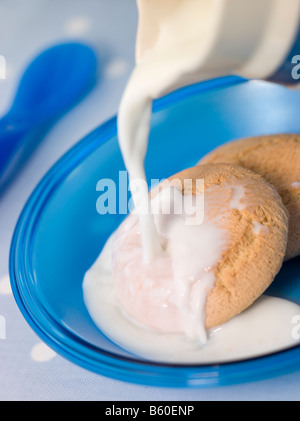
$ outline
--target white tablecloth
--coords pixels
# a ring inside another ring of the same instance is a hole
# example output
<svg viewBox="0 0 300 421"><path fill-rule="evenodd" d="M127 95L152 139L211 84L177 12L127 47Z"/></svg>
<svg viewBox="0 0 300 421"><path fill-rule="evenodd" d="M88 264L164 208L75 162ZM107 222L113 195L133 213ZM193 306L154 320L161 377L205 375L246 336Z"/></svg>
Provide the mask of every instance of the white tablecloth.
<svg viewBox="0 0 300 421"><path fill-rule="evenodd" d="M11 400L154 400L174 401L181 400L298 400L300 396L300 371L287 375L253 383L206 389L170 389L139 386L113 380L90 372L78 367L55 353L42 342L26 323L17 306L11 293L8 274L8 260L11 237L19 214L27 198L39 180L61 155L84 136L108 118L115 114L124 88L134 63L134 47L137 23L137 13L135 0L2 0L0 4L0 54L6 58L7 66L7 80L0 80L0 115L4 114L12 100L18 79L24 67L38 51L54 43L68 39L87 40L94 45L100 58L101 76L98 84L88 96L53 127L18 177L0 200L0 315L5 321L5 340L1 334L0 343L0 401Z"/></svg>

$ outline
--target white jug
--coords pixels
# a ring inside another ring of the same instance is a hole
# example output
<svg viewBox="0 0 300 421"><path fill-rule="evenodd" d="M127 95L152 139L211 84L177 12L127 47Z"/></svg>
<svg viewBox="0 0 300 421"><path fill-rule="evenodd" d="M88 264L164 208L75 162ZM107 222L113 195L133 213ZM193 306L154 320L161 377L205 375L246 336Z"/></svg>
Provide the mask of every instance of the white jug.
<svg viewBox="0 0 300 421"><path fill-rule="evenodd" d="M187 48L193 48L195 57L197 61L193 78L188 81L195 81L220 75L235 74L249 78L268 79L275 81L287 83L296 83L300 78L300 0L137 0L139 17L136 47L136 59L137 65L145 60L149 54L154 52L163 54L167 50L181 48L185 44Z"/></svg>

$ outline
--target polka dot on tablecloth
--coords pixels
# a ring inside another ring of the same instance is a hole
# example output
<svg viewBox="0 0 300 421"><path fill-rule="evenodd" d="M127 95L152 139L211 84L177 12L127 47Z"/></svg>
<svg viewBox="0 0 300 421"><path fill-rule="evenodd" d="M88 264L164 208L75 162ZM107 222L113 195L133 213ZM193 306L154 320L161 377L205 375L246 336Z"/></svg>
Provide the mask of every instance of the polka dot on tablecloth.
<svg viewBox="0 0 300 421"><path fill-rule="evenodd" d="M8 274L0 279L0 295L7 295L12 294L12 293L9 276Z"/></svg>
<svg viewBox="0 0 300 421"><path fill-rule="evenodd" d="M121 58L117 58L112 60L108 62L104 69L104 75L109 78L115 78L120 77L126 74L129 68L129 63L125 60Z"/></svg>
<svg viewBox="0 0 300 421"><path fill-rule="evenodd" d="M57 354L49 347L48 347L45 343L41 342L35 345L34 345L31 351L30 355L33 361L40 362L46 362L50 360L56 356ZM0 279L0 295L7 295L12 294L9 275L6 275Z"/></svg>
<svg viewBox="0 0 300 421"><path fill-rule="evenodd" d="M83 35L84 34L90 30L92 23L90 18L86 16L76 16L69 19L69 20L65 22L64 27L66 34L73 36Z"/></svg>
<svg viewBox="0 0 300 421"><path fill-rule="evenodd" d="M57 354L43 342L41 342L33 346L30 354L32 359L33 360L37 362L46 362L50 360L56 356Z"/></svg>

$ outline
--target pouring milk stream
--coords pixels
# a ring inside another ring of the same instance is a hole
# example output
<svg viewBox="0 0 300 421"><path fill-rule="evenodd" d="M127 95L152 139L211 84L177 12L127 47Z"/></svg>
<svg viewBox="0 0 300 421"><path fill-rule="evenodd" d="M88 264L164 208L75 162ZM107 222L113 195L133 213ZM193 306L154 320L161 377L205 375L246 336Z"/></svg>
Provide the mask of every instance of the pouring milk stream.
<svg viewBox="0 0 300 421"><path fill-rule="evenodd" d="M152 107L152 101L180 87L205 79L234 73L244 77L265 78L274 74L283 61L292 44L300 22L300 0L290 0L288 9L285 1L279 0L200 0L137 0L139 12L139 23L136 47L136 64L126 88L120 104L118 116L118 134L120 146L129 175L130 187L134 204L138 211L145 262L161 253L162 249L150 210L144 165L144 161L147 149ZM282 22L288 22L282 34Z"/></svg>

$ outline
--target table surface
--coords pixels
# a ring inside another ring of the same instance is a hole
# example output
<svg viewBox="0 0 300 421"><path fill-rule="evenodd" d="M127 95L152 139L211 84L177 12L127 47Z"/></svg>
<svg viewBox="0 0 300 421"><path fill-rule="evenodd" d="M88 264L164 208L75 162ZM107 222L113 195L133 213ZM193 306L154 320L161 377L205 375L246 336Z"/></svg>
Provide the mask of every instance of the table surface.
<svg viewBox="0 0 300 421"><path fill-rule="evenodd" d="M26 323L15 302L10 287L8 272L8 261L11 238L18 216L35 185L60 156L85 135L106 120L116 114L122 93L134 64L134 48L137 24L136 0L28 0L2 0L0 19L0 54L6 58L6 80L0 80L0 115L4 114L12 100L17 82L25 66L38 51L56 43L72 39L90 42L96 50L100 60L100 72L99 81L91 93L52 128L0 201L0 316L5 319L5 339L0 339L0 401L17 400L97 400L105 401L126 400L166 401L209 400L298 400L300 396L300 370L291 374L253 383L205 389L174 389L140 386L113 380L87 371L62 358L45 345Z"/></svg>

